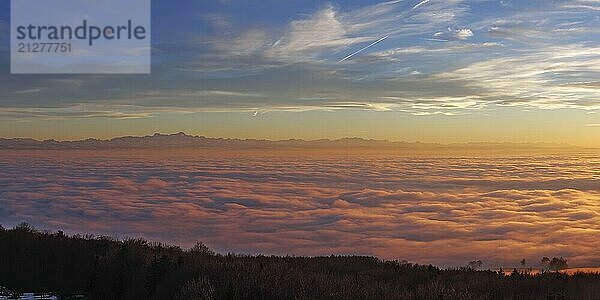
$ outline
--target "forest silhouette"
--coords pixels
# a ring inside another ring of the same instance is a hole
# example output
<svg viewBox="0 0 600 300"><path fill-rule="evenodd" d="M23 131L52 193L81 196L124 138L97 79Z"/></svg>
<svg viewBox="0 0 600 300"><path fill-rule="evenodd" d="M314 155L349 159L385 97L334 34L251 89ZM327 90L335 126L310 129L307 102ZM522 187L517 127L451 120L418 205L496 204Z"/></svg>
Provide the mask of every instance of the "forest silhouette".
<svg viewBox="0 0 600 300"><path fill-rule="evenodd" d="M527 274L516 272L508 276L499 272L472 268L443 269L430 265L419 265L401 261L385 261L374 257L360 256L284 257L278 256L217 254L201 243L188 250L173 246L136 239L116 240L105 236L81 235L68 236L61 231L56 232L40 231L28 224L23 223L11 229L0 228L0 285L17 295L24 292L50 292L67 299L82 296L86 299L596 299L600 293L600 274L579 274L569 275L550 271L540 274Z"/></svg>

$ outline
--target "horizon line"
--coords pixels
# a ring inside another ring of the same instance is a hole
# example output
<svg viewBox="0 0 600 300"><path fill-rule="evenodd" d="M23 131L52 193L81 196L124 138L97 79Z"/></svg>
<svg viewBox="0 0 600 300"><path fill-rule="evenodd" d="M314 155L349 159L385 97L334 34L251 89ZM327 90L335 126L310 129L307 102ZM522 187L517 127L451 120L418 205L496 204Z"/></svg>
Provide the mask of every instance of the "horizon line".
<svg viewBox="0 0 600 300"><path fill-rule="evenodd" d="M102 138L90 137L75 139L57 139L55 138L41 139L30 137L0 137L0 140L9 141L28 140L41 143L48 142L67 143L93 141L104 142L110 142L121 139L132 138L151 138L160 136L164 137L183 136L192 138L247 142L251 141L256 142L269 142L273 143L284 142L303 142L307 143L322 142L336 142L348 140L355 140L376 143L404 144L425 145L449 146L486 145L525 145L551 147L573 148L584 149L600 149L599 147L575 145L567 143L536 141L527 142L505 141L476 141L454 142L447 143L399 140L381 139L367 138L356 136L348 136L336 138L326 138L310 139L296 138L280 139L258 138L224 137L207 136L199 134L195 135L180 131L173 133L168 133L154 132L153 134L137 135L121 135L108 138Z"/></svg>

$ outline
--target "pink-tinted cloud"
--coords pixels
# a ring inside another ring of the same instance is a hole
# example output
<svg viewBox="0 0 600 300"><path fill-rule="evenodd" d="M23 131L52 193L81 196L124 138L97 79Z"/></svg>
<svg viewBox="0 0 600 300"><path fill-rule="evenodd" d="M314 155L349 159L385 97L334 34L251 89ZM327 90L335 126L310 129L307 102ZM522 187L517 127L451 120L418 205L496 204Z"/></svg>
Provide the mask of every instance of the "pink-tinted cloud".
<svg viewBox="0 0 600 300"><path fill-rule="evenodd" d="M461 265L472 259L483 259L491 267L502 264L516 264L522 257L534 262L541 256L565 255L573 266L600 266L600 159L596 156L493 158L440 158L356 157L228 156L207 155L174 157L77 155L58 157L23 155L3 153L0 158L0 222L8 227L24 220L42 228L61 229L71 232L89 232L120 236L141 236L188 247L197 241L203 241L218 250L251 253L310 255L347 254L368 254L390 259L405 259L416 262L446 265Z"/></svg>

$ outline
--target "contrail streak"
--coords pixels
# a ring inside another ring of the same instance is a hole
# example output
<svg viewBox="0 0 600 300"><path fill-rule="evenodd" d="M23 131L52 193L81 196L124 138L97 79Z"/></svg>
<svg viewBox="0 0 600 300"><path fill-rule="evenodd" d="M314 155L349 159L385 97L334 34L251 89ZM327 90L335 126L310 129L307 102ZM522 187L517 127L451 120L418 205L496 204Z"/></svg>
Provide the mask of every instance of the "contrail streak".
<svg viewBox="0 0 600 300"><path fill-rule="evenodd" d="M422 38L420 39L430 41L443 42L447 42L450 40L444 39L428 38Z"/></svg>
<svg viewBox="0 0 600 300"><path fill-rule="evenodd" d="M418 8L423 5L429 2L431 0L424 0L414 6L413 9L413 10Z"/></svg>
<svg viewBox="0 0 600 300"><path fill-rule="evenodd" d="M348 59L365 50L388 38L390 36L385 36L363 48L345 57L338 62L339 63L340 63Z"/></svg>

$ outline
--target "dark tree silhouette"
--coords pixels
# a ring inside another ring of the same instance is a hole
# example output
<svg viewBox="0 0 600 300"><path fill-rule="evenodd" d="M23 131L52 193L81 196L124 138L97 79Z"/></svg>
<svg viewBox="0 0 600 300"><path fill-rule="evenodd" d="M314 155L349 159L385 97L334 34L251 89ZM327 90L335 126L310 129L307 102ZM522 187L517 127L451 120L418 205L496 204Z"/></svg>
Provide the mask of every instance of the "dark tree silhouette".
<svg viewBox="0 0 600 300"><path fill-rule="evenodd" d="M201 243L187 251L177 247L147 242L140 239L116 240L100 236L69 236L62 233L39 232L29 224L21 224L12 229L0 230L0 284L15 293L26 292L53 292L68 298L75 295L82 295L87 299L353 299L589 299L600 294L600 275L586 274L569 275L549 272L536 275L513 273L511 277L492 271L477 271L474 267L480 268L484 263L476 259L470 268L443 270L437 267L412 264L405 261L383 261L374 257L356 256L298 257L226 255L217 254ZM566 267L566 259L562 258L546 259L554 270Z"/></svg>
<svg viewBox="0 0 600 300"><path fill-rule="evenodd" d="M552 271L559 271L568 268L567 259L562 257L553 257L553 258L549 263L549 269Z"/></svg>
<svg viewBox="0 0 600 300"><path fill-rule="evenodd" d="M213 251L207 246L201 242L196 242L196 244L190 250L192 253L200 255L215 255L215 252Z"/></svg>
<svg viewBox="0 0 600 300"><path fill-rule="evenodd" d="M549 271L550 263L551 260L547 257L543 257L541 260L541 268L542 272L545 272Z"/></svg>
<svg viewBox="0 0 600 300"><path fill-rule="evenodd" d="M483 266L483 262L480 260L473 260L475 261L470 261L468 264L468 268L470 268L476 270L482 267Z"/></svg>
<svg viewBox="0 0 600 300"><path fill-rule="evenodd" d="M210 300L215 299L215 288L211 283L209 278L205 276L189 281L179 290L177 299L189 299L206 300Z"/></svg>

